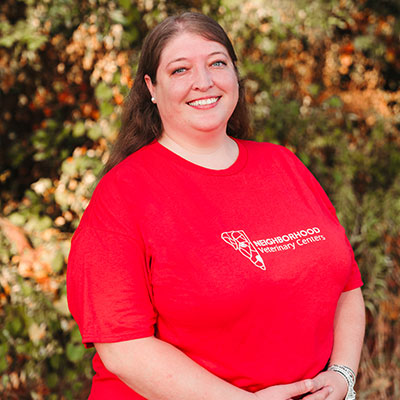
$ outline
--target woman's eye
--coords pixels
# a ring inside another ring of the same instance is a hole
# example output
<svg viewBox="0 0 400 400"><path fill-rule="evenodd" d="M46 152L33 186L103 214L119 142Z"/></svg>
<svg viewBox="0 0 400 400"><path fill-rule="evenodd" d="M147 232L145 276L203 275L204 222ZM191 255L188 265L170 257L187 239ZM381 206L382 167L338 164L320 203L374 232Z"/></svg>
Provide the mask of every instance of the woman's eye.
<svg viewBox="0 0 400 400"><path fill-rule="evenodd" d="M225 62L220 60L220 61L213 62L212 65L215 66L219 67L227 65Z"/></svg>
<svg viewBox="0 0 400 400"><path fill-rule="evenodd" d="M178 68L171 73L173 74L177 74L182 73L186 71L186 68L182 67L180 68Z"/></svg>

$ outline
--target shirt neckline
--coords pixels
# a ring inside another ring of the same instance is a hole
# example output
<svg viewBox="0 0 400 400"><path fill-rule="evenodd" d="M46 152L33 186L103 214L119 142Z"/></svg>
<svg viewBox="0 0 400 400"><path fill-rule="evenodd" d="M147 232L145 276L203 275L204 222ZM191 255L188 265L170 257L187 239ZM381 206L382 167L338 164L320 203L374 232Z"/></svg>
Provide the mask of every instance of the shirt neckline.
<svg viewBox="0 0 400 400"><path fill-rule="evenodd" d="M148 146L151 148L163 157L168 159L173 163L187 169L200 173L208 175L221 176L233 175L237 173L244 168L247 162L248 155L247 150L242 140L231 137L237 143L238 147L239 153L236 159L230 167L226 168L217 170L204 167L189 161L163 146L156 139Z"/></svg>

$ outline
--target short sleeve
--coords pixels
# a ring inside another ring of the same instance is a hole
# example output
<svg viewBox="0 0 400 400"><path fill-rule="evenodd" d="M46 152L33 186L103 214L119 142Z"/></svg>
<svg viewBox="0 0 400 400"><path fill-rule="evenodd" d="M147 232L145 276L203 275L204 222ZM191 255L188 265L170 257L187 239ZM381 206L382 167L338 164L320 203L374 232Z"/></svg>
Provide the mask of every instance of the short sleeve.
<svg viewBox="0 0 400 400"><path fill-rule="evenodd" d="M153 335L156 316L152 303L152 294L149 261L144 245L133 227L133 218L129 211L129 205L124 199L124 190L112 188L112 184L102 184L96 192L72 240L67 270L67 292L69 308L79 327L84 345L88 347L97 342L102 343L124 341Z"/></svg>
<svg viewBox="0 0 400 400"><path fill-rule="evenodd" d="M337 217L336 211L326 193L317 180L307 168L291 151L283 147L282 148L286 154L287 160L297 172L313 193L318 200L321 206L327 208L335 222L341 226L339 219ZM351 271L348 279L344 287L343 291L347 291L355 289L363 285L359 268L355 259L353 250L343 227L342 228L344 239L351 253L352 260Z"/></svg>

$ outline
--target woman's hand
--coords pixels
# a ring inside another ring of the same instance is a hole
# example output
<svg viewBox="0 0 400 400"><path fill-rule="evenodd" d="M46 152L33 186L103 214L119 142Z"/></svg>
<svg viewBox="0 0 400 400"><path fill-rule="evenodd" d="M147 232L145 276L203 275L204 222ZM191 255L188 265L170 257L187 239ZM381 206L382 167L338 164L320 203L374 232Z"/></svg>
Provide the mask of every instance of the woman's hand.
<svg viewBox="0 0 400 400"><path fill-rule="evenodd" d="M331 399L330 395L332 392L332 388L324 377L320 377L320 373L315 379L309 379L289 384L272 386L254 393L257 400L292 400L301 398L315 400L320 400ZM304 397L303 397L306 393L313 393ZM335 396L332 400L337 400Z"/></svg>
<svg viewBox="0 0 400 400"><path fill-rule="evenodd" d="M329 386L332 390L327 397L322 397L327 400L341 400L345 399L347 392L348 388L347 383L344 378L338 373L334 371L323 371L313 379L319 381L323 389ZM322 389L314 393L308 395L303 398L305 400L319 400L318 394L320 393Z"/></svg>

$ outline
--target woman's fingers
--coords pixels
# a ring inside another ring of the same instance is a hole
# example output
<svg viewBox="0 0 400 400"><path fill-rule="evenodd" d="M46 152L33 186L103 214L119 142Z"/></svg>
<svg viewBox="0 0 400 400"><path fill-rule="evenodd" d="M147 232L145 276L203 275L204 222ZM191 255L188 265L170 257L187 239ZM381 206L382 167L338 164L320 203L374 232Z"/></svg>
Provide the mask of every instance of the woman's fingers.
<svg viewBox="0 0 400 400"><path fill-rule="evenodd" d="M286 400L291 399L302 398L305 394L313 392L319 389L316 382L311 379L300 381L289 384L280 385L272 386L255 393L256 397L262 400Z"/></svg>
<svg viewBox="0 0 400 400"><path fill-rule="evenodd" d="M294 397L301 395L303 395L312 391L316 389L314 389L315 384L314 384L313 380L309 379L301 381L300 381L289 384L279 386L284 392L288 399Z"/></svg>
<svg viewBox="0 0 400 400"><path fill-rule="evenodd" d="M303 400L323 400L327 399L330 394L332 393L333 389L333 388L329 386L325 386L317 391L304 397Z"/></svg>
<svg viewBox="0 0 400 400"><path fill-rule="evenodd" d="M324 386L325 380L319 377L314 379L308 379L288 384L272 386L254 393L256 398L262 400L295 400L299 399L318 400L325 400L333 390L330 386Z"/></svg>

